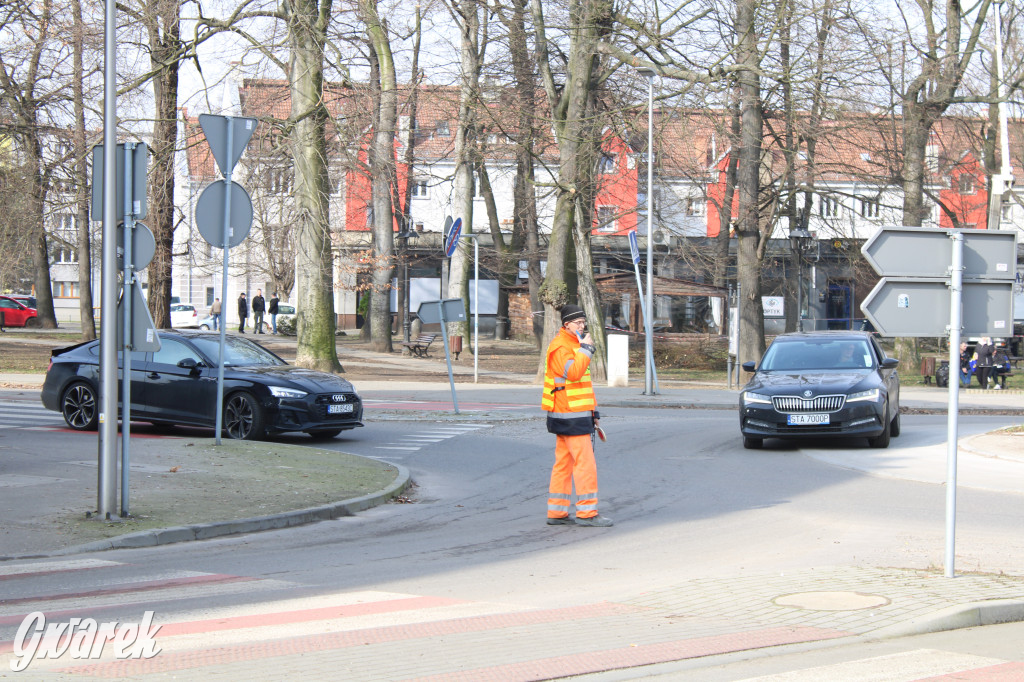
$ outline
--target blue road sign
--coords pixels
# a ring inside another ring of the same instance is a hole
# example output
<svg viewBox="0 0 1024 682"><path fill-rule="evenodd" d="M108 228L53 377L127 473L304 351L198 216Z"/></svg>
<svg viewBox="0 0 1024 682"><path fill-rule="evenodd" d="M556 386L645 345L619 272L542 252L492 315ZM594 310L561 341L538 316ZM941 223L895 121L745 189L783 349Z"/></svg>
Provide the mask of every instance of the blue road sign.
<svg viewBox="0 0 1024 682"><path fill-rule="evenodd" d="M456 218L450 229L446 234L443 245L445 254L448 258L453 255L458 244L461 233L462 222L461 218Z"/></svg>
<svg viewBox="0 0 1024 682"><path fill-rule="evenodd" d="M628 236L632 258L634 264L637 265L640 261L640 255L637 240L637 233L635 229L629 232Z"/></svg>

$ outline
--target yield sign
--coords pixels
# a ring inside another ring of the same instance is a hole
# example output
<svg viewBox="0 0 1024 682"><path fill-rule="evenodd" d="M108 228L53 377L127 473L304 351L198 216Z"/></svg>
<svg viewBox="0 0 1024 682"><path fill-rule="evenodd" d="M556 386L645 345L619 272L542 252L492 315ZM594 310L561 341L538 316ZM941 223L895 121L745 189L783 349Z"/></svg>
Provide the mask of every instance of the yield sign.
<svg viewBox="0 0 1024 682"><path fill-rule="evenodd" d="M228 175L234 167L248 143L255 130L257 122L256 118L234 117L206 114L200 114L199 119L200 124L219 169L224 176ZM231 130L231 148L228 149L229 125Z"/></svg>

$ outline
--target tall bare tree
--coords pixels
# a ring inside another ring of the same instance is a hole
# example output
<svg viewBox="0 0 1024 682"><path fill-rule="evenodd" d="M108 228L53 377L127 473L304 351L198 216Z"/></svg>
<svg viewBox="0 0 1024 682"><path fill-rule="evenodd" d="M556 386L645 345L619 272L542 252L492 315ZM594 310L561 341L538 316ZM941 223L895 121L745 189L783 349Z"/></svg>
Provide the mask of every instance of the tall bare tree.
<svg viewBox="0 0 1024 682"><path fill-rule="evenodd" d="M396 70L386 23L379 14L376 0L360 0L359 8L373 55L377 109L374 113L374 131L370 154L373 218L373 254L376 265L372 271L373 286L370 292L370 324L373 349L380 352L392 352L392 322L390 308L390 289L394 271L394 208L392 202L393 181L396 177L394 145L398 118L398 95Z"/></svg>
<svg viewBox="0 0 1024 682"><path fill-rule="evenodd" d="M324 97L324 66L326 33L332 10L332 0L295 0L282 6L287 22L290 51L289 72L291 111L289 122L295 170L294 196L296 212L297 277L298 283L298 339L296 363L304 367L332 372L343 370L338 359L335 339L336 323L333 304L333 267L328 198L329 186L326 129L328 118Z"/></svg>

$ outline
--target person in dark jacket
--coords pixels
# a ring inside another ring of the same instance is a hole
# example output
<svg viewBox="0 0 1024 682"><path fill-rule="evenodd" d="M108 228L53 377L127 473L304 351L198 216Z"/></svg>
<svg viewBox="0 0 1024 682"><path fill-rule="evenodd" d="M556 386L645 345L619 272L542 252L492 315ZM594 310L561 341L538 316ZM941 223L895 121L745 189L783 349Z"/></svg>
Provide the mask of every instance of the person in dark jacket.
<svg viewBox="0 0 1024 682"><path fill-rule="evenodd" d="M960 384L967 389L970 385L972 373L971 366L971 354L968 349L968 345L965 341L960 343Z"/></svg>
<svg viewBox="0 0 1024 682"><path fill-rule="evenodd" d="M278 293L274 292L268 306L268 313L270 314L272 327L272 333L276 335L278 333L277 329L276 318L278 314L278 308L279 302Z"/></svg>
<svg viewBox="0 0 1024 682"><path fill-rule="evenodd" d="M249 311L248 304L245 293L243 291L238 298L238 313L240 322L239 327L239 332L243 334L245 333L245 326Z"/></svg>
<svg viewBox="0 0 1024 682"><path fill-rule="evenodd" d="M974 357L976 364L978 379L982 389L988 389L988 378L994 363L994 346L990 337L987 336L982 338L976 347Z"/></svg>
<svg viewBox="0 0 1024 682"><path fill-rule="evenodd" d="M262 290L258 288L257 295L251 300L251 305L254 321L254 332L258 334L263 334L263 320L265 309L265 300L262 294Z"/></svg>

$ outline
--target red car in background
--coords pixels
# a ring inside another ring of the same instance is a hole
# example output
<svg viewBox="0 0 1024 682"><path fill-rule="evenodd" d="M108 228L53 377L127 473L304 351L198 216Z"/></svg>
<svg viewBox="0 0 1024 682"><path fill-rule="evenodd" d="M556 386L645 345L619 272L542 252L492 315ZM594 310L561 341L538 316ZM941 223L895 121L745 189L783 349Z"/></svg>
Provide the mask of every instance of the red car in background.
<svg viewBox="0 0 1024 682"><path fill-rule="evenodd" d="M0 327L39 327L39 322L36 309L26 306L13 298L5 295L0 295Z"/></svg>

